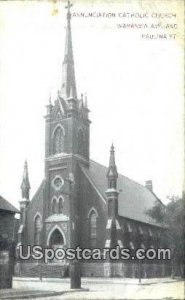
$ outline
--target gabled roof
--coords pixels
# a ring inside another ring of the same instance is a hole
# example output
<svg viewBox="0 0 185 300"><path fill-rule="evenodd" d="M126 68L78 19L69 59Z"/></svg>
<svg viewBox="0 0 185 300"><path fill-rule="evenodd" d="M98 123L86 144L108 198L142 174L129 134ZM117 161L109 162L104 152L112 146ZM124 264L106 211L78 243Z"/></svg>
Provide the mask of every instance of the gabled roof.
<svg viewBox="0 0 185 300"><path fill-rule="evenodd" d="M28 207L28 209L32 206L34 202L38 200L39 197L41 197L42 199L43 195L43 191L45 187L46 181L47 180L43 179L39 187L36 192L32 198L32 199L29 204Z"/></svg>
<svg viewBox="0 0 185 300"><path fill-rule="evenodd" d="M0 210L3 210L16 213L19 213L19 210L16 208L1 196L0 197Z"/></svg>
<svg viewBox="0 0 185 300"><path fill-rule="evenodd" d="M151 218L146 214L147 210L152 208L155 205L156 201L159 201L155 194L150 191L144 186L134 181L123 175L118 174L118 182L117 180L118 191L120 191L118 201L118 211L119 215L127 218L154 225L159 225ZM108 168L94 161L90 160L90 164L89 169L81 166L83 173L85 173L88 179L89 177L97 189L98 189L102 196L106 199L105 191L107 190L107 176L106 178Z"/></svg>

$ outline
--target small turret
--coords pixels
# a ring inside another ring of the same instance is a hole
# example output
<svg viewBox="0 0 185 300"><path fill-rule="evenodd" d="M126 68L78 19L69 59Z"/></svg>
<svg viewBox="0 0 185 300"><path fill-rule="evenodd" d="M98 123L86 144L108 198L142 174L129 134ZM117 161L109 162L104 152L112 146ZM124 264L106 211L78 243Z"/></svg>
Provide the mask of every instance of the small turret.
<svg viewBox="0 0 185 300"><path fill-rule="evenodd" d="M23 224L21 225L25 226L26 218L26 209L29 203L30 203L29 199L30 185L29 181L28 170L27 161L25 161L23 176L21 187L22 193L22 198L19 202L20 206L21 217L20 224Z"/></svg>
<svg viewBox="0 0 185 300"><path fill-rule="evenodd" d="M51 91L49 94L49 100L47 106L46 104L47 112L47 116L51 116L50 115L52 111L53 107L51 99Z"/></svg>
<svg viewBox="0 0 185 300"><path fill-rule="evenodd" d="M110 156L109 165L107 173L108 185L108 189L105 191L107 199L107 216L106 233L105 248L110 248L108 249L116 248L118 245L121 249L123 247L121 229L119 222L118 207L118 197L119 193L117 190L117 181L118 177L117 168L115 162L114 148L113 143L110 150ZM108 257L107 261L106 266L107 277L110 277L114 274L113 269L110 262Z"/></svg>
<svg viewBox="0 0 185 300"><path fill-rule="evenodd" d="M87 110L88 108L87 95L87 93L85 93L85 100L84 105Z"/></svg>
<svg viewBox="0 0 185 300"><path fill-rule="evenodd" d="M115 162L114 148L113 144L112 144L110 152L110 156L109 165L107 173L108 183L108 188L105 193L106 193L107 199L108 217L111 218L116 218L118 215L118 196L119 192L117 190L117 180L118 176L117 169Z"/></svg>
<svg viewBox="0 0 185 300"><path fill-rule="evenodd" d="M21 187L22 193L22 198L28 200L29 200L30 182L29 184L29 180L28 171L27 161L25 161L23 176Z"/></svg>
<svg viewBox="0 0 185 300"><path fill-rule="evenodd" d="M118 176L117 169L115 162L115 156L114 152L115 153L113 144L112 144L110 152L110 156L108 172L107 171L108 184L108 188L111 189L116 189L117 187L117 180Z"/></svg>

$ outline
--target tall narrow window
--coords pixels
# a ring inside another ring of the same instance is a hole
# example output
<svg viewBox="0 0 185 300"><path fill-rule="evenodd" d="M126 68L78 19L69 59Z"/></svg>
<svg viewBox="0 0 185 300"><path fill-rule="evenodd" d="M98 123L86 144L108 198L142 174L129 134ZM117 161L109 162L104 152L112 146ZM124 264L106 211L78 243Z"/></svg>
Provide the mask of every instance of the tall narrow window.
<svg viewBox="0 0 185 300"><path fill-rule="evenodd" d="M78 132L78 154L83 155L84 151L84 138L83 131L80 129Z"/></svg>
<svg viewBox="0 0 185 300"><path fill-rule="evenodd" d="M59 213L62 213L63 209L63 200L60 196L58 205L59 211Z"/></svg>
<svg viewBox="0 0 185 300"><path fill-rule="evenodd" d="M55 197L52 202L51 209L52 214L56 214L57 212L57 201Z"/></svg>
<svg viewBox="0 0 185 300"><path fill-rule="evenodd" d="M64 133L61 127L57 127L57 128L54 133L53 140L53 154L55 154L63 152L64 148Z"/></svg>
<svg viewBox="0 0 185 300"><path fill-rule="evenodd" d="M93 211L92 211L89 218L90 230L90 247L94 248L96 247L97 231L97 217L95 212Z"/></svg>
<svg viewBox="0 0 185 300"><path fill-rule="evenodd" d="M40 234L42 222L41 223L41 218L38 214L35 218L34 227L34 241L35 245L39 245L40 241Z"/></svg>

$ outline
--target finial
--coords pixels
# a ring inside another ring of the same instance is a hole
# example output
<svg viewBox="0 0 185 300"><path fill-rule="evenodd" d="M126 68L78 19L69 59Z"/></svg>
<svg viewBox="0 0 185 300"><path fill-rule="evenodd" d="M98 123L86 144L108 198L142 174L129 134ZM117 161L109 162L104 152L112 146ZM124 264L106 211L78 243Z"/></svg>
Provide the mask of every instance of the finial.
<svg viewBox="0 0 185 300"><path fill-rule="evenodd" d="M113 152L114 152L114 147L113 142L112 142L110 151Z"/></svg>
<svg viewBox="0 0 185 300"><path fill-rule="evenodd" d="M73 87L71 85L70 90L70 94L69 98L72 99L74 98L73 91Z"/></svg>
<svg viewBox="0 0 185 300"><path fill-rule="evenodd" d="M30 185L29 181L28 168L27 160L25 160L24 166L23 177L21 186L22 192L22 198L24 198L29 199L29 195Z"/></svg>
<svg viewBox="0 0 185 300"><path fill-rule="evenodd" d="M87 93L85 93L85 108L87 108L88 107L87 102Z"/></svg>
<svg viewBox="0 0 185 300"><path fill-rule="evenodd" d="M84 105L83 93L81 93L81 106L85 106Z"/></svg>
<svg viewBox="0 0 185 300"><path fill-rule="evenodd" d="M28 165L27 160L25 160L24 167L23 178L27 180L28 176Z"/></svg>

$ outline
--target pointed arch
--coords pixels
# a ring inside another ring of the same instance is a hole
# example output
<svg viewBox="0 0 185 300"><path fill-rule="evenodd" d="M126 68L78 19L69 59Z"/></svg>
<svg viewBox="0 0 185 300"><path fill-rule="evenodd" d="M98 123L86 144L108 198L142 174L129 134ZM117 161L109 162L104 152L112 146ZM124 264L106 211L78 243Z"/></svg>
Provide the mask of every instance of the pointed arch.
<svg viewBox="0 0 185 300"><path fill-rule="evenodd" d="M92 206L88 213L88 219L92 211L94 211L96 215L96 217L98 217L98 213L96 209L93 207Z"/></svg>
<svg viewBox="0 0 185 300"><path fill-rule="evenodd" d="M58 212L59 214L63 212L63 208L64 198L63 200L62 196L59 196L58 201Z"/></svg>
<svg viewBox="0 0 185 300"><path fill-rule="evenodd" d="M34 243L35 245L39 245L40 243L40 235L42 227L42 217L40 213L38 211L34 217Z"/></svg>
<svg viewBox="0 0 185 300"><path fill-rule="evenodd" d="M95 248L96 247L97 235L97 219L98 215L96 210L93 207L89 212L88 217L89 215L89 240L90 246L91 248Z"/></svg>
<svg viewBox="0 0 185 300"><path fill-rule="evenodd" d="M35 218L38 216L40 216L40 217L42 221L42 214L41 216L40 212L36 212L35 217L34 215L33 219L35 222Z"/></svg>
<svg viewBox="0 0 185 300"><path fill-rule="evenodd" d="M56 231L54 230L58 230L61 234L63 238L64 243L62 244L65 245L66 245L66 238L64 233L62 229L57 225L55 225L50 231L47 238L47 246L51 245L50 244L50 240L52 236L52 234Z"/></svg>
<svg viewBox="0 0 185 300"><path fill-rule="evenodd" d="M53 197L51 203L51 212L52 214L56 214L58 210L57 207L57 198L55 197Z"/></svg>
<svg viewBox="0 0 185 300"><path fill-rule="evenodd" d="M60 125L62 124L58 124L53 131L52 137L53 145L53 154L57 154L63 152L64 150L64 141L65 133L64 128Z"/></svg>

